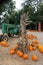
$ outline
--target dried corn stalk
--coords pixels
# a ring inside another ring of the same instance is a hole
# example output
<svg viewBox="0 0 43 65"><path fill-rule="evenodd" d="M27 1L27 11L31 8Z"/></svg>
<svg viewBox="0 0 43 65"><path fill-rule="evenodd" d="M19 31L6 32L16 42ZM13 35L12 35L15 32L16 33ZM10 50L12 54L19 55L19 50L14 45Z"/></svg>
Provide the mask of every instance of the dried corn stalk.
<svg viewBox="0 0 43 65"><path fill-rule="evenodd" d="M26 22L28 19L28 18L27 14L24 13L21 17L21 22L20 20L21 26L21 36L19 40L20 40L19 47L19 49L23 51L25 53L27 53L28 49L28 42L26 32Z"/></svg>

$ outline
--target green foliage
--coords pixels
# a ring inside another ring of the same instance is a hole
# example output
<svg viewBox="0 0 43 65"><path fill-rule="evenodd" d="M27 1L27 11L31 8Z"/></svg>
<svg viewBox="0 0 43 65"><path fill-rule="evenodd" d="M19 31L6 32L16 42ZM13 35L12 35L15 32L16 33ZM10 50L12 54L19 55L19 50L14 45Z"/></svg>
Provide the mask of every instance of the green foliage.
<svg viewBox="0 0 43 65"><path fill-rule="evenodd" d="M14 13L10 14L9 19L9 23L14 24L19 24L20 22L20 14L17 12L12 12Z"/></svg>
<svg viewBox="0 0 43 65"><path fill-rule="evenodd" d="M6 1L2 3L4 4L0 4L0 14L1 16L2 12L8 11L6 12L10 13L13 11L14 11L15 7L15 1L9 0L7 1L9 2Z"/></svg>
<svg viewBox="0 0 43 65"><path fill-rule="evenodd" d="M24 0L26 1L22 4L23 6L23 10L22 8L23 14L25 11L25 13L29 12L29 16L28 14L29 18L30 19L34 22L38 22L41 21L42 23L43 19L43 5L42 0ZM36 2L37 2L37 3L36 4Z"/></svg>

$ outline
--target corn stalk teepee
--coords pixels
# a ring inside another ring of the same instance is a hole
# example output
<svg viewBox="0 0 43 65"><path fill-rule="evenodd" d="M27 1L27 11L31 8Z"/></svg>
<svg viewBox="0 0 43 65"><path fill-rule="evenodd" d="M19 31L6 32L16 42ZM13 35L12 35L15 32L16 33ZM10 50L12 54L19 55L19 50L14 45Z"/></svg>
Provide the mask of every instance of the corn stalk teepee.
<svg viewBox="0 0 43 65"><path fill-rule="evenodd" d="M26 13L25 12L22 16L21 14L21 22L20 20L21 28L21 37L19 39L20 43L19 41L19 45L18 49L19 49L25 53L29 52L28 51L28 42L26 32L26 26L28 23L28 17Z"/></svg>

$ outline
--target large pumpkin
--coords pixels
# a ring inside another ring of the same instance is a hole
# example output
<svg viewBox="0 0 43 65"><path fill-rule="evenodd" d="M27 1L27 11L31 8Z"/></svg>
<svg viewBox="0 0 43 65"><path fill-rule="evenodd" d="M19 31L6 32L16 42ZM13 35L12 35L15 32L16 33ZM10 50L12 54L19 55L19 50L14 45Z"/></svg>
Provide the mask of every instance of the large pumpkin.
<svg viewBox="0 0 43 65"><path fill-rule="evenodd" d="M32 60L37 61L38 59L36 55L33 55L32 58Z"/></svg>
<svg viewBox="0 0 43 65"><path fill-rule="evenodd" d="M2 46L6 47L10 46L9 45L7 42L3 41L1 43Z"/></svg>
<svg viewBox="0 0 43 65"><path fill-rule="evenodd" d="M23 59L26 59L24 60L28 59L28 55L27 54L23 54Z"/></svg>
<svg viewBox="0 0 43 65"><path fill-rule="evenodd" d="M10 51L11 56L12 54L13 56L16 52L16 50L12 49Z"/></svg>

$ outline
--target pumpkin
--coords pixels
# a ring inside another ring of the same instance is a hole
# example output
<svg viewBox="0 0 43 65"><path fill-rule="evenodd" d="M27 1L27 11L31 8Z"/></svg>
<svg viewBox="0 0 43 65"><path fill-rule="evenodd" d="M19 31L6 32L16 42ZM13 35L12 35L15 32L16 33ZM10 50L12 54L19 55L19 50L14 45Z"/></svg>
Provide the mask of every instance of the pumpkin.
<svg viewBox="0 0 43 65"><path fill-rule="evenodd" d="M32 60L37 61L37 59L38 59L36 55L33 55L32 58Z"/></svg>
<svg viewBox="0 0 43 65"><path fill-rule="evenodd" d="M36 50L36 47L33 47L33 50Z"/></svg>
<svg viewBox="0 0 43 65"><path fill-rule="evenodd" d="M43 53L43 47L40 47L39 51L42 53Z"/></svg>
<svg viewBox="0 0 43 65"><path fill-rule="evenodd" d="M3 41L1 43L2 46L6 47L10 46L9 45L7 42Z"/></svg>
<svg viewBox="0 0 43 65"><path fill-rule="evenodd" d="M20 50L18 50L17 53L21 58L23 56L23 52Z"/></svg>
<svg viewBox="0 0 43 65"><path fill-rule="evenodd" d="M33 49L33 47L31 46L29 46L29 50L32 51Z"/></svg>
<svg viewBox="0 0 43 65"><path fill-rule="evenodd" d="M17 53L18 54L22 51L20 50L18 50Z"/></svg>
<svg viewBox="0 0 43 65"><path fill-rule="evenodd" d="M14 55L16 51L16 50L11 49L10 52L11 55Z"/></svg>
<svg viewBox="0 0 43 65"><path fill-rule="evenodd" d="M43 45L42 47L39 43L38 48L41 53L43 53Z"/></svg>
<svg viewBox="0 0 43 65"><path fill-rule="evenodd" d="M39 44L37 44L37 48L40 49L42 46Z"/></svg>
<svg viewBox="0 0 43 65"><path fill-rule="evenodd" d="M24 60L28 59L28 55L27 54L23 54L23 59L26 59Z"/></svg>
<svg viewBox="0 0 43 65"><path fill-rule="evenodd" d="M21 58L23 56L23 52L22 51L18 54Z"/></svg>

